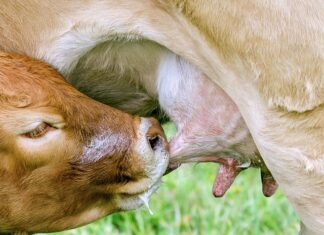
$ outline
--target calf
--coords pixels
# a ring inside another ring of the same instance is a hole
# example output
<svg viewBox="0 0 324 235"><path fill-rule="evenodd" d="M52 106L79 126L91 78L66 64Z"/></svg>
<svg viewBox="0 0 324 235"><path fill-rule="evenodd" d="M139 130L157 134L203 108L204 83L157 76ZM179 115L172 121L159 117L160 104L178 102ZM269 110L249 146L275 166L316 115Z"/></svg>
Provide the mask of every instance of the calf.
<svg viewBox="0 0 324 235"><path fill-rule="evenodd" d="M150 196L160 185L160 179L168 164L167 144L162 129L156 120L132 116L95 101L82 94L69 85L56 71L44 63L22 56L0 52L0 216L0 232L45 232L67 229L82 225L114 212L136 208L146 203Z"/></svg>

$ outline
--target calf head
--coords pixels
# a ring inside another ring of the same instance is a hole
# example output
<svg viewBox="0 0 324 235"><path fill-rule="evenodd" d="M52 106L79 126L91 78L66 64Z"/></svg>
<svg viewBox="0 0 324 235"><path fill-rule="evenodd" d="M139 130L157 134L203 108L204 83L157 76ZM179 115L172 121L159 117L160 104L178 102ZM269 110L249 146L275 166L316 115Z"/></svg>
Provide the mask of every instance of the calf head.
<svg viewBox="0 0 324 235"><path fill-rule="evenodd" d="M133 209L143 204L157 188L168 163L167 145L162 129L156 120L132 116L97 102L80 93L72 87L53 69L43 63L22 56L0 52L0 215L0 231L27 231L31 232L63 230L85 224L116 211Z"/></svg>

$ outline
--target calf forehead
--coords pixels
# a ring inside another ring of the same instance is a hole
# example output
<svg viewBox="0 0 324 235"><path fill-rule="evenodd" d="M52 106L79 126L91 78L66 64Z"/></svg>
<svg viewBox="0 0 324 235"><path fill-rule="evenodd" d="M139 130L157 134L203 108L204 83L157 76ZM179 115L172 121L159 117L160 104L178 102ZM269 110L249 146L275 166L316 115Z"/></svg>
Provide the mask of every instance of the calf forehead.
<svg viewBox="0 0 324 235"><path fill-rule="evenodd" d="M14 111L21 112L24 110L18 108L23 108L43 117L46 114L53 115L57 114L62 116L65 122L80 129L97 132L102 126L113 131L122 132L129 134L134 120L130 116L108 106L105 106L91 99L79 92L64 80L64 78L55 70L45 63L30 58L15 54L0 52L0 103L2 116L9 111ZM14 114L13 118L16 119L23 116Z"/></svg>
<svg viewBox="0 0 324 235"><path fill-rule="evenodd" d="M72 95L77 95L78 93L64 81L64 79L52 68L45 63L15 54L9 54L4 52L0 52L0 91L1 89L0 97L3 101L7 101L12 105L18 107L25 107L29 105L44 101L49 96L66 96L67 94ZM55 100L57 104L60 100Z"/></svg>

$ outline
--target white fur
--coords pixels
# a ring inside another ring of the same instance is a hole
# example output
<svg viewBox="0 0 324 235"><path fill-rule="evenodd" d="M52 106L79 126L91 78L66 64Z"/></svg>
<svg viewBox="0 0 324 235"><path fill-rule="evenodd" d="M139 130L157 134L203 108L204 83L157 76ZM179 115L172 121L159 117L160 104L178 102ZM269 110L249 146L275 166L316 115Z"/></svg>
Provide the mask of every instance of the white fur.
<svg viewBox="0 0 324 235"><path fill-rule="evenodd" d="M167 53L161 58L158 70L157 81L157 87L159 98L160 104L172 119L174 121L180 124L182 120L178 120L187 112L184 111L190 111L190 105L188 105L188 100L192 101L192 92L195 92L195 88L197 87L196 81L191 78L196 78L201 76L199 71L193 66L171 52ZM181 113L181 116L178 115ZM196 97L197 99L200 97Z"/></svg>
<svg viewBox="0 0 324 235"><path fill-rule="evenodd" d="M146 170L148 177L152 179L152 184L158 180L165 171L169 162L168 154L162 146L158 147L153 153L153 151L150 147L146 135L148 130L151 126L152 125L149 119L143 118L141 118L141 121L139 129L138 136L139 141L136 143L135 150L138 154L139 156L143 156L144 166L146 166Z"/></svg>
<svg viewBox="0 0 324 235"><path fill-rule="evenodd" d="M149 189L141 194L137 195L133 197L129 197L125 198L122 196L118 196L116 199L116 203L120 205L120 209L125 210L132 210L144 205L146 202L148 205L150 197L160 186L162 182L161 181L157 181L156 183L152 185Z"/></svg>
<svg viewBox="0 0 324 235"><path fill-rule="evenodd" d="M114 154L114 152L117 148L118 144L122 142L122 139L125 137L120 133L108 133L102 132L104 133L94 137L93 137L88 145L84 147L83 153L80 159L82 163L91 163L99 161L101 158L105 157L109 154Z"/></svg>

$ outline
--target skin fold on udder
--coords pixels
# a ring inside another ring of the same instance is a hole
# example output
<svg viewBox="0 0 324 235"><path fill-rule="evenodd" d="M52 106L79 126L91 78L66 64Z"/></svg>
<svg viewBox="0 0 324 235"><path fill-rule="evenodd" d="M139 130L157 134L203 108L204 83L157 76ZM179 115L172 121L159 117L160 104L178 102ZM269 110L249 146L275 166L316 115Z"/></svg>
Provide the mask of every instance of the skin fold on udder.
<svg viewBox="0 0 324 235"><path fill-rule="evenodd" d="M172 68L175 79L169 74L166 74L169 80L165 84L172 88L172 93L163 94L163 87L161 90L159 99L166 112L175 123L177 127L177 133L170 143L171 162L170 167L175 169L180 163L191 162L213 162L220 163L220 167L216 176L213 188L213 194L217 197L222 197L230 187L236 177L241 171L250 167L257 167L261 169L262 189L265 196L269 196L273 195L277 188L277 184L261 158L248 129L237 107L222 89L213 83L203 74L187 62L176 56L172 57L165 61L170 61L177 66ZM166 78L162 77L164 82Z"/></svg>

